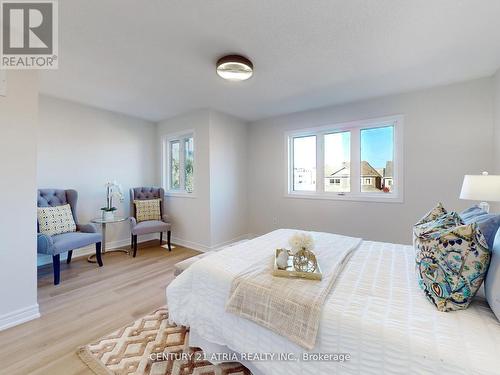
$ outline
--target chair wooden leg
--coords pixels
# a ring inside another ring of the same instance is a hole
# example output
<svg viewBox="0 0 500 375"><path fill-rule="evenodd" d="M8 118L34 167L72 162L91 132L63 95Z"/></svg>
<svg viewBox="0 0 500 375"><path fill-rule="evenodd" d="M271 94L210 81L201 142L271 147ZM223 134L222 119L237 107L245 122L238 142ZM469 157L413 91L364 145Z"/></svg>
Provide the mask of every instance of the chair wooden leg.
<svg viewBox="0 0 500 375"><path fill-rule="evenodd" d="M134 235L131 235L131 243L130 248L133 249L134 243Z"/></svg>
<svg viewBox="0 0 500 375"><path fill-rule="evenodd" d="M163 239L163 232L160 232L160 247L162 245Z"/></svg>
<svg viewBox="0 0 500 375"><path fill-rule="evenodd" d="M54 281L54 285L58 285L60 282L60 254L56 254L58 255L53 255L53 267Z"/></svg>
<svg viewBox="0 0 500 375"><path fill-rule="evenodd" d="M138 243L137 235L134 235L134 246L133 257L136 257L137 249L137 241Z"/></svg>
<svg viewBox="0 0 500 375"><path fill-rule="evenodd" d="M96 259L99 266L100 267L104 266L103 265L101 254L101 242L97 242L96 245Z"/></svg>
<svg viewBox="0 0 500 375"><path fill-rule="evenodd" d="M167 240L169 251L171 251L171 233L170 229L167 233Z"/></svg>
<svg viewBox="0 0 500 375"><path fill-rule="evenodd" d="M69 251L68 252L67 259L66 263L69 264L70 264L72 257L72 255L73 251L71 250Z"/></svg>

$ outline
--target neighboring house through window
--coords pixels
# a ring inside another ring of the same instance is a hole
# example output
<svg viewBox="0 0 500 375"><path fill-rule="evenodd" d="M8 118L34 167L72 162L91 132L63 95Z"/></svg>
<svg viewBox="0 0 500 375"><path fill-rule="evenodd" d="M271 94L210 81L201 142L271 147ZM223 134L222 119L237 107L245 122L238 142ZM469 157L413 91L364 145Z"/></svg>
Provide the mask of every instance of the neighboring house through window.
<svg viewBox="0 0 500 375"><path fill-rule="evenodd" d="M355 200L402 201L403 159L403 115L383 118L358 121L295 131L286 133L288 171L286 195L294 197L300 197Z"/></svg>

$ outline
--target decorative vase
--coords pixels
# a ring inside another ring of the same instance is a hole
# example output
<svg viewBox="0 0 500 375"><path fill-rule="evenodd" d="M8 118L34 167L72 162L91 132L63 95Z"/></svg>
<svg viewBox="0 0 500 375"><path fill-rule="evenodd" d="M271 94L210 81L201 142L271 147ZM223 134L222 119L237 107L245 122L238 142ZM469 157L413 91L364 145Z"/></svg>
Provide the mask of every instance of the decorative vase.
<svg viewBox="0 0 500 375"><path fill-rule="evenodd" d="M114 212L112 211L103 211L103 220L109 221L114 219Z"/></svg>
<svg viewBox="0 0 500 375"><path fill-rule="evenodd" d="M303 248L296 253L293 257L293 264L296 271L303 272L314 272L317 267L317 261L315 256L313 252Z"/></svg>
<svg viewBox="0 0 500 375"><path fill-rule="evenodd" d="M281 269L286 269L288 266L288 257L289 259L288 251L285 249L281 249L280 253L279 254L276 259L276 263L278 268Z"/></svg>

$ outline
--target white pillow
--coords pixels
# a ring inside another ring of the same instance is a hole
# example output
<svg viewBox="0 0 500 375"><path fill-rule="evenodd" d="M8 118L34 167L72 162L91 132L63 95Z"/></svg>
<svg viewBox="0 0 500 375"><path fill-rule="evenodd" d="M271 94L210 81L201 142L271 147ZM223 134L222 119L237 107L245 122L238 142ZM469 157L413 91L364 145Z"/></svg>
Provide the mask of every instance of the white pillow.
<svg viewBox="0 0 500 375"><path fill-rule="evenodd" d="M39 228L39 232L50 236L70 232L76 232L76 225L72 213L70 205L66 203L66 205L51 207L38 207L37 211Z"/></svg>

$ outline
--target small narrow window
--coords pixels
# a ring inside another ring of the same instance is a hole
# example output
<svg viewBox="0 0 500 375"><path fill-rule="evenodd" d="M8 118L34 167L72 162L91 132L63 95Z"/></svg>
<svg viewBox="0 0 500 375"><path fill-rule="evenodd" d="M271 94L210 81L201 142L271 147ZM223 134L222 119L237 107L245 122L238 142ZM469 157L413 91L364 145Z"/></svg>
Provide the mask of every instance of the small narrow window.
<svg viewBox="0 0 500 375"><path fill-rule="evenodd" d="M346 131L347 132L340 132L324 135L324 167L325 185L324 187L326 192L350 192L350 132Z"/></svg>
<svg viewBox="0 0 500 375"><path fill-rule="evenodd" d="M163 157L165 169L163 174L164 178L163 186L167 192L178 193L192 193L194 190L194 175L195 171L194 160L195 147L193 133L181 136L171 136L166 138L164 145L164 150Z"/></svg>
<svg viewBox="0 0 500 375"><path fill-rule="evenodd" d="M392 189L394 149L394 126L381 127L362 129L360 133L361 157L360 173L361 175L361 192L380 193L390 193Z"/></svg>
<svg viewBox="0 0 500 375"><path fill-rule="evenodd" d="M194 161L194 144L193 137L188 137L190 138L185 139L185 163L184 167L185 179L185 190L190 193L193 191L193 183Z"/></svg>
<svg viewBox="0 0 500 375"><path fill-rule="evenodd" d="M180 141L171 141L170 144L170 190L178 190L180 187Z"/></svg>
<svg viewBox="0 0 500 375"><path fill-rule="evenodd" d="M297 137L293 138L293 191L316 191L316 136L305 136L303 137Z"/></svg>

